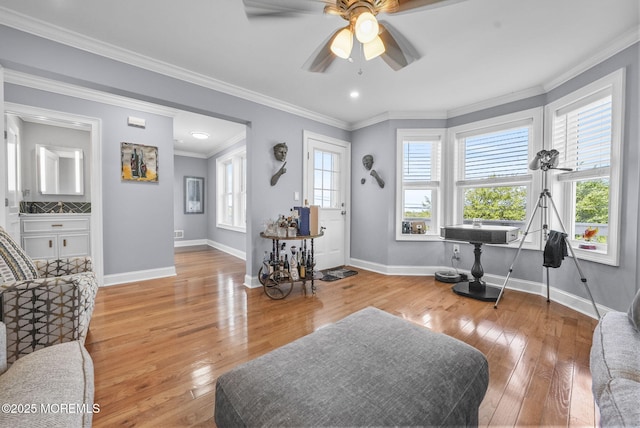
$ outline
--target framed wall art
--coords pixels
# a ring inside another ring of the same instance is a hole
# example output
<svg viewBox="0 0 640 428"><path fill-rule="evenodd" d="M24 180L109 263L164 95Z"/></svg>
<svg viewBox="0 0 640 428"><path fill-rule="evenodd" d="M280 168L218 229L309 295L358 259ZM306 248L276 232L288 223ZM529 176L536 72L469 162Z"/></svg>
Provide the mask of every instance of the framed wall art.
<svg viewBox="0 0 640 428"><path fill-rule="evenodd" d="M184 210L185 214L200 214L204 213L204 178L198 177L184 176Z"/></svg>
<svg viewBox="0 0 640 428"><path fill-rule="evenodd" d="M122 181L158 182L158 148L154 146L149 146L131 143L121 142L121 159L122 163L121 172Z"/></svg>

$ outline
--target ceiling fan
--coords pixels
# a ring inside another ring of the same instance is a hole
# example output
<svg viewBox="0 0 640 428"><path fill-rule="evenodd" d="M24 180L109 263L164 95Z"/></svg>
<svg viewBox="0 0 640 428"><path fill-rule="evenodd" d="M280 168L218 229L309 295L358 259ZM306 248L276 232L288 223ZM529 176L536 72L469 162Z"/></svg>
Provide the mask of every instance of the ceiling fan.
<svg viewBox="0 0 640 428"><path fill-rule="evenodd" d="M312 72L325 72L336 57L347 59L351 57L354 36L361 43L365 60L370 60L379 56L394 70L400 70L419 58L420 55L407 39L387 22L378 20L377 15L381 13L396 14L415 11L421 9L446 5L463 0L243 0L246 13L249 18L270 17L286 17L319 12L318 4L324 4L324 13L339 16L346 20L348 24L334 32L312 55L303 67Z"/></svg>

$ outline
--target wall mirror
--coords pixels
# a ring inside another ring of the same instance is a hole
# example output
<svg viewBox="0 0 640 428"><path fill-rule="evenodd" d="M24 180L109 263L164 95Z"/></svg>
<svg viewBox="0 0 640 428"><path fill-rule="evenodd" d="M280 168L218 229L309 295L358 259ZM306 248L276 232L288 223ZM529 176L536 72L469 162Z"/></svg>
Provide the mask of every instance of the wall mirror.
<svg viewBox="0 0 640 428"><path fill-rule="evenodd" d="M84 195L83 158L83 151L78 148L43 145L36 145L37 180L39 192L44 195Z"/></svg>

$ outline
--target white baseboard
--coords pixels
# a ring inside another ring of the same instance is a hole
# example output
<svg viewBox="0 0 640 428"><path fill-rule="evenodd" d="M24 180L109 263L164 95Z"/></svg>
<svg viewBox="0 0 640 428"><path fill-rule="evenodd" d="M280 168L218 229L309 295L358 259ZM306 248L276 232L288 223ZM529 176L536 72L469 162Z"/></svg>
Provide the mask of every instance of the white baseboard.
<svg viewBox="0 0 640 428"><path fill-rule="evenodd" d="M208 245L208 241L205 239L200 239L196 240L178 240L174 241L174 247L184 247L193 246L204 245Z"/></svg>
<svg viewBox="0 0 640 428"><path fill-rule="evenodd" d="M108 275L104 275L104 286L107 286L153 279L176 276L175 266L170 267L130 272ZM205 239L199 239L197 240L175 241L173 247L182 247L203 245L207 245L244 260L246 260L246 253L213 241ZM256 276L254 281L258 284L257 287L261 286ZM248 276L245 279L245 286L247 280Z"/></svg>
<svg viewBox="0 0 640 428"><path fill-rule="evenodd" d="M104 286L114 285L142 281L173 276L176 276L175 265L170 267L138 271L107 275L104 276Z"/></svg>
<svg viewBox="0 0 640 428"><path fill-rule="evenodd" d="M432 276L438 271L449 271L451 267L433 266L389 266L351 258L349 264L354 267L390 276L398 275L417 276ZM170 267L132 272L104 276L104 285L106 286L168 277L176 275L175 265ZM592 304L590 300L580 297L554 287L550 287L550 300L593 318L597 318ZM514 290L546 297L547 292L546 284L514 278L509 278L505 291ZM184 242L199 242L190 245L201 245L205 244L242 259L246 258L246 253L209 240L202 242L198 240ZM506 277L489 274L485 274L482 279L490 286L501 288L505 281ZM258 288L262 286L257 276L244 275L244 286L251 288ZM602 305L596 304L601 316L613 310ZM471 277L470 271L458 270L464 273Z"/></svg>
<svg viewBox="0 0 640 428"><path fill-rule="evenodd" d="M226 253L239 258L246 261L246 252L228 246L211 240L206 240L206 244L210 246Z"/></svg>
<svg viewBox="0 0 640 428"><path fill-rule="evenodd" d="M451 267L440 267L392 266L388 266L356 259L351 259L351 266L367 270L386 275L433 275L438 271L450 271ZM597 318L592 302L589 300L572 294L554 287L550 287L549 295L551 301L558 303L590 317ZM547 293L546 284L514 278L509 278L505 292L506 294L510 290L514 290L546 297ZM490 286L501 288L504 284L506 277L496 275L485 274L482 279ZM596 304L599 314L603 315L608 312L612 311L612 309L602 305ZM470 271L459 270L459 272L464 273L471 277Z"/></svg>
<svg viewBox="0 0 640 428"><path fill-rule="evenodd" d="M257 288L262 287L262 285L259 280L257 276L253 277L249 275L245 275L244 284L242 284L249 288Z"/></svg>
<svg viewBox="0 0 640 428"><path fill-rule="evenodd" d="M205 245L215 248L228 254L232 255L246 261L246 252L238 250L232 247L207 239L198 239L196 240L174 241L174 247L183 247Z"/></svg>

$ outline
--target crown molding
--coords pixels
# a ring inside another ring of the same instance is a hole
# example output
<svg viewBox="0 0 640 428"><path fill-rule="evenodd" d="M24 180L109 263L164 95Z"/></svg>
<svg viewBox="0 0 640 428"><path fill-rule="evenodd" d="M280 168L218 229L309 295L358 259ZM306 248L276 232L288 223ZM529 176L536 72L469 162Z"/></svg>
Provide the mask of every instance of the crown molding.
<svg viewBox="0 0 640 428"><path fill-rule="evenodd" d="M176 150L174 150L174 156L181 156L195 158L204 159L208 159L209 156L204 154L186 151Z"/></svg>
<svg viewBox="0 0 640 428"><path fill-rule="evenodd" d="M358 129L393 118L416 119L448 119L521 100L531 97L545 94L564 83L583 73L594 66L603 62L609 58L640 41L640 26L637 26L608 43L601 48L596 53L550 81L534 87L496 97L476 103L451 109L443 114L439 112L427 112L422 114L416 113L412 118L409 113L400 113L395 117L396 113L388 112L357 123L352 126L351 130Z"/></svg>
<svg viewBox="0 0 640 428"><path fill-rule="evenodd" d="M447 119L467 114L546 93L636 43L640 42L640 26L637 26L608 43L595 53L559 76L538 86L500 96L476 103L451 109L445 112L440 111L426 112L386 112L365 120L351 123L317 113L289 103L197 73L99 41L27 16L0 6L0 23L7 26L133 66L138 67L253 102L348 131L352 131L392 119ZM19 73L5 69L5 81L17 84L59 93L63 90L73 92L65 94L81 98L94 97L93 100L115 105L137 105L136 109L153 113L154 105L58 82L41 87L31 86L30 82L48 80L34 77L26 78L24 74L18 79ZM172 116L171 109L165 109L155 105L160 114Z"/></svg>
<svg viewBox="0 0 640 428"><path fill-rule="evenodd" d="M0 24L85 51L127 64L220 92L299 116L342 129L348 130L350 126L347 122L311 111L295 105L243 88L146 56L112 45L13 11L0 6Z"/></svg>
<svg viewBox="0 0 640 428"><path fill-rule="evenodd" d="M209 158L225 150L246 139L246 130L245 130L228 139L206 155L208 159Z"/></svg>
<svg viewBox="0 0 640 428"><path fill-rule="evenodd" d="M483 101L452 109L447 111L447 118L451 118L491 108L532 97L544 94L546 90L541 86L537 86L507 94L506 94Z"/></svg>
<svg viewBox="0 0 640 428"><path fill-rule="evenodd" d="M545 92L548 92L586 71L596 65L601 63L609 58L640 41L640 26L636 26L627 32L614 39L610 42L604 45L592 55L582 61L562 74L543 85Z"/></svg>
<svg viewBox="0 0 640 428"><path fill-rule="evenodd" d="M13 84L76 98L93 101L115 106L129 108L139 111L170 117L175 117L177 110L151 103L137 100L71 84L28 74L9 69L5 69L5 83Z"/></svg>
<svg viewBox="0 0 640 428"><path fill-rule="evenodd" d="M405 119L422 120L447 119L448 117L446 111L388 111L390 112L385 112L371 118L356 122L352 124L349 130L352 131L386 121L391 120L401 120Z"/></svg>

